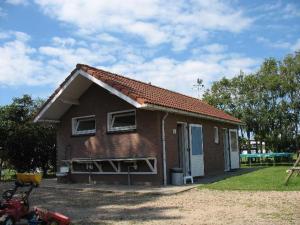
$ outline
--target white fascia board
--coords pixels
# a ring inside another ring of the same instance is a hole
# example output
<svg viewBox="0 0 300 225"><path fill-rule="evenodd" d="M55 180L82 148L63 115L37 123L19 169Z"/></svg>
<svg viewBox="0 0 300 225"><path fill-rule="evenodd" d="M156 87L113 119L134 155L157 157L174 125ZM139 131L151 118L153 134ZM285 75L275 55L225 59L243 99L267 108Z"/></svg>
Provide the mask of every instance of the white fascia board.
<svg viewBox="0 0 300 225"><path fill-rule="evenodd" d="M78 72L83 76L100 86L110 92L110 93L115 95L132 105L137 108L141 108L143 106L136 101L124 94L107 84L96 78L84 71L80 70Z"/></svg>
<svg viewBox="0 0 300 225"><path fill-rule="evenodd" d="M76 99L60 99L61 102L65 104L72 105L80 105L79 101Z"/></svg>
<svg viewBox="0 0 300 225"><path fill-rule="evenodd" d="M39 122L52 123L60 123L60 120L39 120Z"/></svg>
<svg viewBox="0 0 300 225"><path fill-rule="evenodd" d="M236 122L228 120L216 118L214 117L203 115L196 113L189 112L181 110L166 107L150 104L145 104L140 108L145 109L152 110L163 111L188 116L199 118L216 121L230 124L237 125L242 125L243 123Z"/></svg>
<svg viewBox="0 0 300 225"><path fill-rule="evenodd" d="M43 115L58 98L63 92L72 82L78 75L80 75L95 83L105 89L109 91L110 93L115 95L132 105L137 108L141 108L143 106L142 105L132 99L114 88L89 74L84 71L80 70L77 70L71 77L64 85L60 90L48 103L39 114L35 117L34 122L38 122Z"/></svg>
<svg viewBox="0 0 300 225"><path fill-rule="evenodd" d="M50 107L58 98L63 92L78 75L79 73L77 70L71 77L64 85L59 91L47 104L42 110L43 111L40 111L38 115L35 117L33 122L37 122L41 120L40 119L43 115Z"/></svg>

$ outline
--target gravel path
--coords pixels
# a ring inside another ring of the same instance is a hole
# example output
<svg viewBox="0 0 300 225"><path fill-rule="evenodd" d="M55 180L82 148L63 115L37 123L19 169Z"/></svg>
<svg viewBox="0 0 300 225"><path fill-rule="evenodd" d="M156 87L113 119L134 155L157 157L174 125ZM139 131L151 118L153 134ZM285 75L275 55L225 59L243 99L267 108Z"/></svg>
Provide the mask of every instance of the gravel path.
<svg viewBox="0 0 300 225"><path fill-rule="evenodd" d="M199 190L195 189L180 194L168 196L164 196L144 194L123 194L75 191L60 190L40 188L32 192L31 205L36 205L63 213L71 217L74 224L83 225L118 224L122 225L135 224L193 224L197 225L206 224L241 224L245 225L249 224L263 225L270 224L274 225L295 224L300 224L300 192L252 192ZM6 185L0 184L0 192Z"/></svg>

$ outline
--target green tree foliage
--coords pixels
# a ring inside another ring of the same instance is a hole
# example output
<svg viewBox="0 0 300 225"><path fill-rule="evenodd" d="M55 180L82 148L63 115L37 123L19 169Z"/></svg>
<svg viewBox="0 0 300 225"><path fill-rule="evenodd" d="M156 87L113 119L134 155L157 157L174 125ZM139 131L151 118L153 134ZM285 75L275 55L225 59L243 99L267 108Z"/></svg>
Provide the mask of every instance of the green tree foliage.
<svg viewBox="0 0 300 225"><path fill-rule="evenodd" d="M12 104L0 107L0 152L1 162L7 162L17 170L20 171L26 171L33 170L40 167L45 173L48 169L55 167L55 160L56 156L55 149L55 129L53 125L36 123L32 122L35 114L43 101L39 100L33 100L29 95L25 95L20 98L14 98Z"/></svg>
<svg viewBox="0 0 300 225"><path fill-rule="evenodd" d="M230 79L222 78L220 81L214 82L211 88L204 92L203 100L225 111L242 120L246 126L241 126L242 132L242 136L246 134L247 138L253 137L257 140L266 142L268 148L277 151L282 151L299 149L299 135L300 97L300 53L287 55L282 61L277 61L273 58L266 59L262 64L258 72L251 74L245 74L242 72L237 76Z"/></svg>

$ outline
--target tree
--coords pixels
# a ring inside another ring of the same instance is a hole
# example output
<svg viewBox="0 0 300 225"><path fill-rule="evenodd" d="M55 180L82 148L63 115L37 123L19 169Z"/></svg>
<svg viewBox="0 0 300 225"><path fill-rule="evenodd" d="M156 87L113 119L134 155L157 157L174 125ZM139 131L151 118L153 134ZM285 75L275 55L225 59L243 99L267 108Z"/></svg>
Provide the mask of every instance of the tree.
<svg viewBox="0 0 300 225"><path fill-rule="evenodd" d="M33 123L32 121L38 109L42 105L42 100L33 100L29 95L25 95L20 98L14 98L12 104L0 108L0 131L1 133L0 144L3 154L2 161L6 161L18 171L26 171L33 170L37 168L42 168L45 173L51 167L55 167L55 127L51 125Z"/></svg>
<svg viewBox="0 0 300 225"><path fill-rule="evenodd" d="M261 143L265 140L268 148L278 151L298 149L300 110L300 55L297 53L293 55L288 55L281 61L277 61L273 58L266 59L262 64L260 68L256 73L250 74L245 74L242 72L237 76L230 79L223 78L219 81L214 82L210 89L206 90L203 99L214 106L223 110L242 120L245 125L241 133L247 135L248 140L252 137Z"/></svg>

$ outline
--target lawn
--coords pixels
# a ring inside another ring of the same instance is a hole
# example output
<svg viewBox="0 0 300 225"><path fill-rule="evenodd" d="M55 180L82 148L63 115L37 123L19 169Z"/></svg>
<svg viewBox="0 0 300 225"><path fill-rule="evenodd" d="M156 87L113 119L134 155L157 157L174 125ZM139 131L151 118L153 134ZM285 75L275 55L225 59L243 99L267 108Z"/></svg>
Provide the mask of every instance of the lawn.
<svg viewBox="0 0 300 225"><path fill-rule="evenodd" d="M256 191L300 191L300 176L296 177L293 175L288 184L288 186L284 186L284 181L287 175L286 170L290 168L286 166L278 166L274 167L261 168L255 171L245 174L228 178L214 183L199 186L202 190L203 188L219 190L235 190Z"/></svg>
<svg viewBox="0 0 300 225"><path fill-rule="evenodd" d="M16 171L15 170L6 169L2 170L2 171L0 175L1 175L1 180L4 181L9 181L15 178Z"/></svg>

